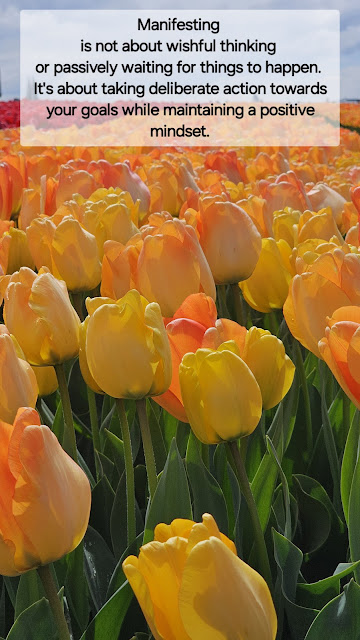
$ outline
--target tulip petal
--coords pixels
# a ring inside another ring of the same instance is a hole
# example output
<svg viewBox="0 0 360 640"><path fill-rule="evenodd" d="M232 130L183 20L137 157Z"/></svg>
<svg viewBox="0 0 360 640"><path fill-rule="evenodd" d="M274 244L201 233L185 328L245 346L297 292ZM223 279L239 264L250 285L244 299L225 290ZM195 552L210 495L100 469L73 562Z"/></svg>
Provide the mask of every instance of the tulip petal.
<svg viewBox="0 0 360 640"><path fill-rule="evenodd" d="M163 636L159 634L155 626L154 614L154 610L148 587L141 573L138 568L138 558L134 556L128 556L124 561L122 566L123 570L140 605L143 613L150 628L152 634L155 640L165 640Z"/></svg>
<svg viewBox="0 0 360 640"><path fill-rule="evenodd" d="M188 640L188 636L184 631L179 614L178 597L182 573L186 562L187 540L180 537L169 538L165 543L153 542L145 545L141 549L138 561L138 568L146 583L149 591L154 610L154 617L156 628L161 636L168 640Z"/></svg>
<svg viewBox="0 0 360 640"><path fill-rule="evenodd" d="M25 427L19 441L17 428L14 432L14 442L10 442L10 449L16 483L13 501L13 511L16 522L36 550L41 563L46 565L75 549L84 536L89 518L91 497L90 485L83 471L62 449L55 435L45 426L31 425ZM16 558L16 564L22 570L34 567L25 552L23 558Z"/></svg>
<svg viewBox="0 0 360 640"><path fill-rule="evenodd" d="M191 640L197 640L201 638L208 640L241 640L247 639L276 640L277 620L269 589L261 576L233 553L214 536L209 539L197 544L190 553L184 569L179 596L179 605L181 620Z"/></svg>

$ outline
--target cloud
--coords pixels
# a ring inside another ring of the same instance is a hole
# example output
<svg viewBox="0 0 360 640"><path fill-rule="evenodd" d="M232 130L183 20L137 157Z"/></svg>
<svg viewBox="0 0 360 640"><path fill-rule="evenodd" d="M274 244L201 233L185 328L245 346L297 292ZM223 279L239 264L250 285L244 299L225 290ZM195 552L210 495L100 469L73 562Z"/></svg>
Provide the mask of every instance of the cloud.
<svg viewBox="0 0 360 640"><path fill-rule="evenodd" d="M341 9L341 39L342 97L360 97L359 76L359 68L356 63L360 56L360 10L355 8L354 0L300 0L296 0L290 4L289 0L226 0L222 2L215 0L178 0L177 9L289 9ZM14 0L0 9L0 64L3 95L5 99L19 96L19 10L24 9L99 9L99 4L93 0L78 0L74 6L73 0L59 0L55 1L43 0ZM121 9L147 7L145 0L121 0ZM173 9L172 0L152 0L152 9ZM106 0L103 9L119 9L119 0Z"/></svg>

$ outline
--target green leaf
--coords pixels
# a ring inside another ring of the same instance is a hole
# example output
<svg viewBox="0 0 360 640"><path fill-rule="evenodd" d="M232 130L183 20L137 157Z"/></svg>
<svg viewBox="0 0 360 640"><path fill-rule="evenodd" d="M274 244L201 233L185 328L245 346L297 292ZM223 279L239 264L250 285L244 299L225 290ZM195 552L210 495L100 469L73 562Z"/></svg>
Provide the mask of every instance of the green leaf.
<svg viewBox="0 0 360 640"><path fill-rule="evenodd" d="M267 447L269 452L273 457L278 467L282 486L283 494L285 517L284 534L286 538L290 539L292 534L291 515L290 495L289 490L288 483L285 475L283 471L274 446L269 436L266 436Z"/></svg>
<svg viewBox="0 0 360 640"><path fill-rule="evenodd" d="M15 619L26 609L34 603L39 601L42 598L46 596L40 579L36 570L32 570L27 572L20 577L18 588L16 594Z"/></svg>
<svg viewBox="0 0 360 640"><path fill-rule="evenodd" d="M350 428L347 439L342 462L341 473L341 496L344 513L347 524L348 524L349 514L349 501L352 482L359 453L360 429L360 412L357 410L354 415Z"/></svg>
<svg viewBox="0 0 360 640"><path fill-rule="evenodd" d="M115 557L118 559L126 548L127 546L127 511L126 502L127 498L126 489L126 476L124 472L119 481L114 500L110 518L110 527L112 546ZM142 516L138 506L137 500L135 500L136 532L138 533L144 529L144 524Z"/></svg>
<svg viewBox="0 0 360 640"><path fill-rule="evenodd" d="M335 507L340 516L342 512L341 500L340 493L340 468L333 431L332 426L330 422L326 400L326 386L328 377L324 369L326 367L325 363L319 363L322 374L321 410L325 444L331 473L333 482L333 498Z"/></svg>
<svg viewBox="0 0 360 640"><path fill-rule="evenodd" d="M194 503L194 517L195 521L201 521L203 513L210 513L215 519L221 532L228 534L228 520L226 504L222 490L216 480L205 466L199 451L199 443L192 431L189 437L186 458L186 466L191 486Z"/></svg>
<svg viewBox="0 0 360 640"><path fill-rule="evenodd" d="M106 543L99 533L91 527L88 528L84 538L84 565L87 582L91 596L95 606L96 611L99 611L106 601L106 597L108 585L116 565L115 559Z"/></svg>
<svg viewBox="0 0 360 640"><path fill-rule="evenodd" d="M103 476L95 486L92 492L92 501L90 519L90 525L100 533L107 543L109 547L111 546L110 525L110 517L115 495L115 493L105 475Z"/></svg>
<svg viewBox="0 0 360 640"><path fill-rule="evenodd" d="M144 544L153 539L153 532L156 525L161 522L168 524L175 518L185 518L192 519L192 513L190 495L186 473L182 459L179 453L175 439L173 439L164 469L162 473L152 501L149 508L146 520L144 536Z"/></svg>
<svg viewBox="0 0 360 640"><path fill-rule="evenodd" d="M133 592L128 582L125 582L110 598L97 614L79 640L117 640L119 636L124 619L130 604L133 597Z"/></svg>
<svg viewBox="0 0 360 640"><path fill-rule="evenodd" d="M345 563L339 566L333 575L313 583L299 583L297 586L297 602L303 606L309 607L310 606L317 609L321 609L331 600L340 594L340 580L352 573L359 563Z"/></svg>
<svg viewBox="0 0 360 640"><path fill-rule="evenodd" d="M350 557L353 562L360 560L360 457L359 455L354 470L349 498L348 517L349 544L350 548ZM355 571L356 579L360 581L360 570L358 567Z"/></svg>
<svg viewBox="0 0 360 640"><path fill-rule="evenodd" d="M309 608L299 606L295 602L297 582L303 557L302 552L290 541L273 529L274 551L275 560L279 568L279 574L281 590L288 622L292 633L291 637L297 640L303 640L308 629L319 611ZM279 618L282 624L282 612Z"/></svg>
<svg viewBox="0 0 360 640"><path fill-rule="evenodd" d="M326 640L358 640L360 637L360 587L352 580L349 584L344 587L343 593L332 600L323 608L315 619L306 636L306 640L318 640L322 638L326 638Z"/></svg>
<svg viewBox="0 0 360 640"><path fill-rule="evenodd" d="M66 558L67 566L67 570L65 582L65 590L71 614L76 622L81 633L83 632L87 625L90 611L88 599L88 590L86 578L84 572L84 557L83 540L75 550L70 553Z"/></svg>
<svg viewBox="0 0 360 640"><path fill-rule="evenodd" d="M277 462L269 452L266 452L251 484L251 488L258 511L262 530L265 531L268 523L273 498L279 471ZM270 435L278 456L279 461L281 461L284 449L283 404L280 403L269 431Z"/></svg>
<svg viewBox="0 0 360 640"><path fill-rule="evenodd" d="M124 552L117 564L111 577L108 588L107 593L107 600L126 582L126 577L123 571L122 566L123 562L129 555L134 555L138 556L142 544L143 532L141 532L133 542L129 546Z"/></svg>
<svg viewBox="0 0 360 640"><path fill-rule="evenodd" d="M41 600L33 604L21 613L10 630L6 640L56 640L57 636L57 632L50 607L48 602L44 597Z"/></svg>
<svg viewBox="0 0 360 640"><path fill-rule="evenodd" d="M151 433L151 440L157 469L159 470L163 469L166 462L167 454L160 422L160 407L155 402L148 398L146 405L150 431Z"/></svg>
<svg viewBox="0 0 360 640"><path fill-rule="evenodd" d="M296 475L294 479L299 510L299 517L301 521L301 547L305 553L312 553L318 550L325 543L329 536L331 528L331 516L329 510L324 503L324 499L319 499L319 494L321 490L327 495L323 487L312 478L306 476Z"/></svg>

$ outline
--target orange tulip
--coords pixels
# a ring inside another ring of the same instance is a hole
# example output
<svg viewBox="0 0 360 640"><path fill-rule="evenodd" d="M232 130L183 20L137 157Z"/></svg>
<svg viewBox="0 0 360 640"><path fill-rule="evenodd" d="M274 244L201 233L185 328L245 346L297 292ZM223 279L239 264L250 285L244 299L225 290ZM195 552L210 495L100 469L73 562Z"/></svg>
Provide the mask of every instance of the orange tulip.
<svg viewBox="0 0 360 640"><path fill-rule="evenodd" d="M249 215L237 205L229 202L224 202L215 197L199 199L199 209L196 213L197 229L199 240L211 269L216 284L235 283L247 279L255 269L261 250L261 236ZM183 217L187 218L187 211Z"/></svg>
<svg viewBox="0 0 360 640"><path fill-rule="evenodd" d="M179 378L179 366L184 355L189 352L194 352L201 347L202 340L205 332L208 328L214 326L217 313L214 301L202 293L189 295L171 319L167 319L166 324L166 329L169 340L171 350L172 366L172 380L169 388L165 393L153 398L156 402L179 420L185 422L189 422L182 401Z"/></svg>
<svg viewBox="0 0 360 640"><path fill-rule="evenodd" d="M309 266L307 271L294 277L290 285L289 294L283 308L285 319L291 332L300 343L319 357L318 341L324 336L327 316L331 316L336 309L360 303L360 255L350 253L346 254L340 249L336 249L331 253L322 254L313 264Z"/></svg>
<svg viewBox="0 0 360 640"><path fill-rule="evenodd" d="M56 437L47 426L41 425L37 412L29 408L23 408L18 411L13 425L0 421L0 475L2 490L0 514L0 573L9 576L15 576L41 565L47 564L60 558L77 547L84 535L87 527L90 512L91 492L89 482L83 471L62 449Z"/></svg>
<svg viewBox="0 0 360 640"><path fill-rule="evenodd" d="M23 406L35 407L38 396L38 384L34 373L31 367L26 360L15 338L11 335L5 325L0 325L0 419L9 422L13 421L19 408Z"/></svg>
<svg viewBox="0 0 360 640"><path fill-rule="evenodd" d="M169 317L173 315L187 296L192 293L203 292L215 299L216 294L214 281L208 264L192 227L177 219L172 219L169 214L150 215L150 224L140 229L139 233L131 238L125 246L111 241L105 243L105 252L103 262L101 296L119 299L130 289L135 288L149 301L158 303L164 316Z"/></svg>
<svg viewBox="0 0 360 640"><path fill-rule="evenodd" d="M359 410L360 408L360 306L348 306L337 309L333 314L332 317L327 319L327 326L325 329L325 336L320 340L318 345L321 356L325 361L329 367L342 388Z"/></svg>
<svg viewBox="0 0 360 640"><path fill-rule="evenodd" d="M24 267L11 276L5 276L4 311L4 320L9 330L16 338L27 359L30 364L41 366L58 364L70 359L78 354L79 344L79 332L80 320L71 304L65 283L57 279L45 268L40 269L38 275L28 268Z"/></svg>

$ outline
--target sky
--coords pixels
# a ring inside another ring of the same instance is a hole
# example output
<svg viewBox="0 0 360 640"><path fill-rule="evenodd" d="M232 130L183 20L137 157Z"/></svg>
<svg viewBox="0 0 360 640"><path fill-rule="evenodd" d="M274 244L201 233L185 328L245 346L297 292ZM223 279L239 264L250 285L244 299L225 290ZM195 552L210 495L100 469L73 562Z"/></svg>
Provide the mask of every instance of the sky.
<svg viewBox="0 0 360 640"><path fill-rule="evenodd" d="M106 0L101 4L102 9L207 9L340 9L341 21L341 99L360 99L360 9L358 0L295 0L291 1L280 0L178 0L175 6L170 0L154 0L150 5L144 0ZM11 2L3 2L0 11L0 62L2 89L2 99L8 99L18 97L20 92L19 87L19 17L21 9L100 9L98 1L92 0L63 0L56 2L41 0L15 0Z"/></svg>

